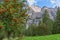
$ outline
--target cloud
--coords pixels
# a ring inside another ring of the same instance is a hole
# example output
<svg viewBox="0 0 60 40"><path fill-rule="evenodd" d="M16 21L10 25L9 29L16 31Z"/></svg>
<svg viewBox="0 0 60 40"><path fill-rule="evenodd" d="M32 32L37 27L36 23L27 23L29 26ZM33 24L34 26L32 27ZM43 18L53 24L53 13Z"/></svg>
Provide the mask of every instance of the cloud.
<svg viewBox="0 0 60 40"><path fill-rule="evenodd" d="M50 0L51 4L52 2L53 7L58 6L56 7L60 7L60 0Z"/></svg>
<svg viewBox="0 0 60 40"><path fill-rule="evenodd" d="M50 0L50 1L53 5L55 2L55 0Z"/></svg>
<svg viewBox="0 0 60 40"><path fill-rule="evenodd" d="M32 4L37 4L37 2L42 1L44 0L28 0L27 1L29 4L30 7Z"/></svg>
<svg viewBox="0 0 60 40"><path fill-rule="evenodd" d="M36 3L36 0L27 0L27 2L29 3L30 7L31 5Z"/></svg>

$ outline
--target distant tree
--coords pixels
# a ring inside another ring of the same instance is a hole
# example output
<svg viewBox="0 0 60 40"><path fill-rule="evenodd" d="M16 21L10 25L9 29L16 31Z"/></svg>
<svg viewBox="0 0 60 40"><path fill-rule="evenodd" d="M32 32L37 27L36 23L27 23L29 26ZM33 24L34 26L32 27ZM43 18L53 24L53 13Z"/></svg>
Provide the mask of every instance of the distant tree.
<svg viewBox="0 0 60 40"><path fill-rule="evenodd" d="M45 10L45 11L42 17L42 22L48 27L49 33L50 34L52 34L53 25L53 21L51 20L49 15L48 10Z"/></svg>
<svg viewBox="0 0 60 40"><path fill-rule="evenodd" d="M53 21L50 18L49 14L49 15L47 10L45 10L44 14L42 15L42 20L40 22L38 26L36 26L36 28L35 27L31 27L31 28L34 28L31 30L32 34L35 34L36 36L39 36L39 35L48 35L48 34L52 34L52 29L53 29ZM34 30L34 31L33 30ZM33 32L32 31L33 31Z"/></svg>
<svg viewBox="0 0 60 40"><path fill-rule="evenodd" d="M49 30L47 25L41 21L41 22L36 29L36 35L38 36L41 35L39 36L44 35L48 35L49 34Z"/></svg>
<svg viewBox="0 0 60 40"><path fill-rule="evenodd" d="M36 27L38 27L34 24L31 24L27 30L26 30L24 34L27 36L36 36Z"/></svg>
<svg viewBox="0 0 60 40"><path fill-rule="evenodd" d="M60 33L60 9L59 6L56 14L56 17L54 23L53 29L53 33Z"/></svg>

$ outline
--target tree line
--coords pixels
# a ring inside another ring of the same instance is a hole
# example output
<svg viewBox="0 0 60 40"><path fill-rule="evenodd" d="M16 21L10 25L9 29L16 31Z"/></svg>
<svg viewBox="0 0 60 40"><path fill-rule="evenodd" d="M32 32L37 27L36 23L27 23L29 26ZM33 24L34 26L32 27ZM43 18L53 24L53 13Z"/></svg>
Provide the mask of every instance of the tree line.
<svg viewBox="0 0 60 40"><path fill-rule="evenodd" d="M58 7L56 14L56 18L55 16L54 21L51 20L49 14L48 15L48 10L45 10L44 15L43 13L42 19L39 23L37 27L35 24L30 25L30 26L26 31L25 29L24 35L29 36L37 36L48 35L55 34L59 34L60 32L60 8Z"/></svg>

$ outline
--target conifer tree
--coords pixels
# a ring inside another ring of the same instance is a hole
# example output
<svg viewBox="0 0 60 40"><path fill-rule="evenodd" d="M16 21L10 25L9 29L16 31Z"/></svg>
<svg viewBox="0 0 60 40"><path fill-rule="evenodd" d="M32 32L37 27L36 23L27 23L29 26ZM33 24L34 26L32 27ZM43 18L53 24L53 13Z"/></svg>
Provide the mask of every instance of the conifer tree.
<svg viewBox="0 0 60 40"><path fill-rule="evenodd" d="M42 17L42 21L45 25L46 23L47 28L48 26L49 34L53 33L52 32L53 26L52 28L53 24L53 22L50 18L49 14L47 10L46 9Z"/></svg>
<svg viewBox="0 0 60 40"><path fill-rule="evenodd" d="M53 33L60 33L60 9L59 6L56 14L56 17L54 23L53 29Z"/></svg>

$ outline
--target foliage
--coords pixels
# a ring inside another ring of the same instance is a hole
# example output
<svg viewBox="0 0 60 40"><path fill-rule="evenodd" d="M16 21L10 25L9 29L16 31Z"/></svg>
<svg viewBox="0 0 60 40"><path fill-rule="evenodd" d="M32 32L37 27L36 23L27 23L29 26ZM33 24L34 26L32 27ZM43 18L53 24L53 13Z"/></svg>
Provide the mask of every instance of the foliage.
<svg viewBox="0 0 60 40"><path fill-rule="evenodd" d="M37 26L37 31L36 32L38 36L41 35L39 36L44 35L48 35L49 34L49 30L47 25L45 23L41 22L41 24L39 24L38 28Z"/></svg>
<svg viewBox="0 0 60 40"><path fill-rule="evenodd" d="M49 34L52 34L53 26L53 22L50 18L48 11L49 10L45 10L45 12L42 17L42 22L46 24L45 25L48 27L49 31Z"/></svg>
<svg viewBox="0 0 60 40"><path fill-rule="evenodd" d="M60 8L58 8L56 15L55 21L54 22L53 31L54 35L56 33L60 33Z"/></svg>
<svg viewBox="0 0 60 40"><path fill-rule="evenodd" d="M27 12L27 9L26 9L27 6L25 3L26 2L26 0L4 0L4 2L3 3L0 3L0 30L4 31L4 33L6 33L6 37L8 35L8 39L13 32L13 34L15 33L17 35L19 33L19 34L24 31L25 28L24 26L26 26L25 24L26 24L26 19L24 19L28 17L28 14L25 13ZM19 1L21 1L19 2ZM0 32L1 32L1 31ZM1 33L0 33L1 34ZM3 34L2 35L3 35Z"/></svg>
<svg viewBox="0 0 60 40"><path fill-rule="evenodd" d="M46 9L43 15L42 14L42 19L37 28L35 29L37 30L36 33L38 36L41 35L47 35L52 34L53 26L53 22L50 18L49 14L47 10Z"/></svg>
<svg viewBox="0 0 60 40"><path fill-rule="evenodd" d="M35 24L31 24L27 30L26 29L24 33L25 35L26 36L36 36L36 30L37 26Z"/></svg>

